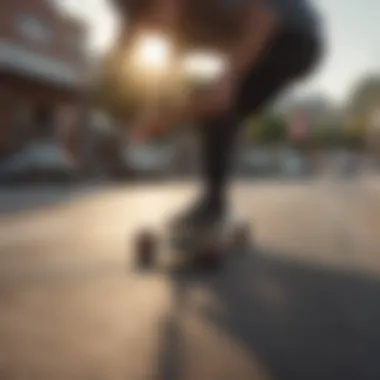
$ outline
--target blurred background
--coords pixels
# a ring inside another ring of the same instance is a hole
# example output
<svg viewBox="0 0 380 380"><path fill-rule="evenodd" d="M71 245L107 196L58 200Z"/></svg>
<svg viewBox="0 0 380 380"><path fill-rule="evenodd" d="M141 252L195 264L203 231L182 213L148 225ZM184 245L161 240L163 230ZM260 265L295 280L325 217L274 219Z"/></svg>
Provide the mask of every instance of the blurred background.
<svg viewBox="0 0 380 380"><path fill-rule="evenodd" d="M160 271L151 277L135 276L129 265L133 253L130 245L137 229L146 224L160 227L170 213L182 207L197 189L198 160L197 137L190 126L184 126L156 140L141 144L131 143L121 100L106 80L113 72L111 51L121 24L118 11L110 0L0 0L0 379L237 379L380 380L378 353L380 345L380 63L380 6L377 0L314 0L326 23L327 53L316 73L306 82L287 90L259 117L253 115L245 121L235 159L233 203L254 224L255 254L234 263L217 277L163 275Z"/></svg>
<svg viewBox="0 0 380 380"><path fill-rule="evenodd" d="M193 173L196 167L196 138L189 128L138 147L128 144L127 121L120 116L121 101L116 92L106 81L113 69L110 63L110 52L120 27L117 10L112 2L97 0L78 2L70 1L2 1L1 40L1 107L0 178L2 183L26 180L30 181L74 179L81 182L89 179L126 180L138 177L164 178ZM271 176L316 175L330 168L346 174L362 169L376 171L378 166L380 118L380 68L377 64L379 56L378 40L379 32L371 14L365 15L360 2L353 0L342 10L333 2L319 2L318 6L325 15L328 45L325 59L316 74L306 83L291 89L284 94L259 118L253 116L246 121L237 159L237 172L245 176ZM361 14L358 23L365 23L369 27L355 29L350 26L356 9ZM182 159L173 159L172 154Z"/></svg>

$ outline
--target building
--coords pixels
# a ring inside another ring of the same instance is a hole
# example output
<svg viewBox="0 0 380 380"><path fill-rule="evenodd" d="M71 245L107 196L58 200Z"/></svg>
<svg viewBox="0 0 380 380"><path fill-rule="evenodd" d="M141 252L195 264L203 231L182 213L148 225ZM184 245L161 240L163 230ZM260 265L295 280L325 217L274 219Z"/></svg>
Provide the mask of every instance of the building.
<svg viewBox="0 0 380 380"><path fill-rule="evenodd" d="M19 148L38 133L35 115L37 109L48 108L52 116L49 133L56 138L62 138L66 133L68 128L78 128L81 99L85 83L86 65L85 43L86 33L85 26L79 21L61 13L53 0L1 0L0 5L0 154L4 156Z"/></svg>

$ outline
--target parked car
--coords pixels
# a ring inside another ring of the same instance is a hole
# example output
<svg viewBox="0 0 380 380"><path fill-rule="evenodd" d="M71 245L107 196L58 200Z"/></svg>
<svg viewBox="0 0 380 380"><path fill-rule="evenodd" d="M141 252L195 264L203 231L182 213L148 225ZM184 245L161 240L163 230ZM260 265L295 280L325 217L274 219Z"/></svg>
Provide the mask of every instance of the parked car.
<svg viewBox="0 0 380 380"><path fill-rule="evenodd" d="M280 162L280 168L281 172L284 176L291 177L298 177L307 175L310 171L310 169L306 159L300 155L294 152L289 151L281 155Z"/></svg>
<svg viewBox="0 0 380 380"><path fill-rule="evenodd" d="M6 161L0 164L0 181L3 183L28 182L68 182L74 180L79 175L74 161L58 146L52 143L40 142L36 142L29 145L25 148L9 157Z"/></svg>
<svg viewBox="0 0 380 380"><path fill-rule="evenodd" d="M128 166L134 175L135 177L152 178L161 178L171 173L173 158L173 152L170 148L157 147L149 145L144 145L130 144L125 150L125 159Z"/></svg>
<svg viewBox="0 0 380 380"><path fill-rule="evenodd" d="M238 165L238 171L240 174L252 176L267 176L275 174L276 170L276 166L272 156L268 153L264 151L256 150L258 151L246 151L241 154Z"/></svg>

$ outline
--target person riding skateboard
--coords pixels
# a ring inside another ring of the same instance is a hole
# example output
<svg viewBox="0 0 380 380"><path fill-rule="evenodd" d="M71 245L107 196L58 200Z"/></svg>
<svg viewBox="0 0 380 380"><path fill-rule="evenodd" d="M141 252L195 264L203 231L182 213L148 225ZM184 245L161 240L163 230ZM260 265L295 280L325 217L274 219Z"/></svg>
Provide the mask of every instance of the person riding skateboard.
<svg viewBox="0 0 380 380"><path fill-rule="evenodd" d="M187 224L212 223L221 219L227 211L227 194L229 179L229 171L236 141L241 123L247 116L258 113L285 89L296 81L304 78L312 72L319 62L323 52L323 23L319 14L313 7L310 0L114 0L127 18L125 33L127 36L129 28L145 27L170 34L182 49L206 48L219 49L225 53L228 58L228 72L213 86L207 91L192 98L184 105L153 119L146 119L136 127L136 136L151 136L179 124L185 124L189 119L198 120L202 155L201 159L204 178L204 190L198 200L180 215L178 220Z"/></svg>

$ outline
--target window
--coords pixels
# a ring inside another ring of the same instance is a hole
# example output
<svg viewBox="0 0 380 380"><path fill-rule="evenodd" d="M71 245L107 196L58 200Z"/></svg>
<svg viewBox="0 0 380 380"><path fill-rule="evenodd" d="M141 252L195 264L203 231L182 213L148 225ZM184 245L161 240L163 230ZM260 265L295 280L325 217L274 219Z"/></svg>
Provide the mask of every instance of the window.
<svg viewBox="0 0 380 380"><path fill-rule="evenodd" d="M17 16L17 25L19 30L24 36L37 42L44 43L50 43L53 34L51 29L40 20L28 14L22 14Z"/></svg>
<svg viewBox="0 0 380 380"><path fill-rule="evenodd" d="M32 111L31 107L27 104L23 103L17 103L12 106L11 112L11 122L10 120L11 125L12 137L14 145L14 148L19 148L28 141L31 130L30 129L31 124L32 120Z"/></svg>

